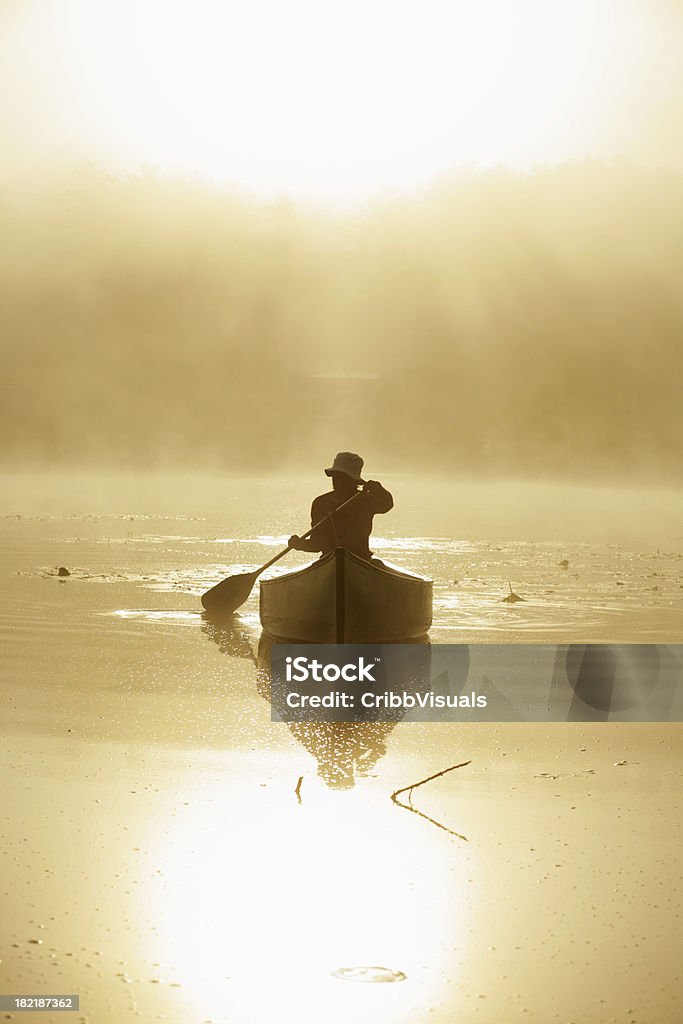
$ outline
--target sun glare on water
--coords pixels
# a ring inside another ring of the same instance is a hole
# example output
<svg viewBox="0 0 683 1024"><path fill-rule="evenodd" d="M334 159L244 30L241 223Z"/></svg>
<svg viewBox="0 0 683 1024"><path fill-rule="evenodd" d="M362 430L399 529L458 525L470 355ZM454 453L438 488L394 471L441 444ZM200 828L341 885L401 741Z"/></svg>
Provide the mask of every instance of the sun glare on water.
<svg viewBox="0 0 683 1024"><path fill-rule="evenodd" d="M73 1L70 16L77 21L91 118L97 110L109 160L126 167L148 161L163 170L197 173L263 194L283 193L345 199L385 189L410 189L458 162L521 165L564 158L590 119L586 101L593 84L589 64L601 37L594 8L584 1L484 0L478 4L429 0L419 2L310 0L252 0L248 3L172 0Z"/></svg>
<svg viewBox="0 0 683 1024"><path fill-rule="evenodd" d="M188 794L188 809L181 823L176 816L150 840L159 869L143 909L144 921L158 937L154 952L183 987L183 997L200 1012L221 1007L226 1016L255 1024L273 1021L296 1005L296 1019L303 1024L324 1019L334 1024L355 1020L384 1024L401 1024L411 1018L408 1008L418 986L435 998L443 991L446 976L457 977L453 948L467 931L469 912L464 896L464 881L458 877L452 849L399 816L386 799L357 801L349 794L330 793L306 777L306 797L301 806L289 801L264 802L218 782ZM341 977L357 975L363 967L376 968L381 980L407 978L406 992L399 986L350 984ZM444 878L452 884L447 899L444 894ZM398 829L400 838L386 826L389 821Z"/></svg>

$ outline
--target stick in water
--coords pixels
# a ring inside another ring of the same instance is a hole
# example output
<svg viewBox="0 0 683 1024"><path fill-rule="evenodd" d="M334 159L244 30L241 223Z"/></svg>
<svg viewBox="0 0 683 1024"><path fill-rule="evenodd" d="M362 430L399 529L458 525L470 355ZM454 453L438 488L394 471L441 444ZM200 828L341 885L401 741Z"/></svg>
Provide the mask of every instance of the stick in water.
<svg viewBox="0 0 683 1024"><path fill-rule="evenodd" d="M391 794L391 800L397 805L414 813L428 821L437 827L458 838L464 841L468 841L467 837L451 829L412 806L412 796L413 790L435 779L447 774L452 771L466 766L470 764L471 760L468 761L451 766L426 778L415 783L397 790ZM408 804L397 798L402 794L408 792Z"/></svg>

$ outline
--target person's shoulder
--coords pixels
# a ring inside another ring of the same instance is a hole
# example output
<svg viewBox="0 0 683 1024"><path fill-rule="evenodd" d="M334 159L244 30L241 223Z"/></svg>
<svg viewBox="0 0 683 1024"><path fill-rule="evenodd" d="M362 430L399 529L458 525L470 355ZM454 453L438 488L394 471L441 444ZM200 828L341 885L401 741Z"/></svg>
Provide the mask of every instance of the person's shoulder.
<svg viewBox="0 0 683 1024"><path fill-rule="evenodd" d="M312 509L323 510L331 509L333 505L334 492L330 491L316 497L312 503Z"/></svg>

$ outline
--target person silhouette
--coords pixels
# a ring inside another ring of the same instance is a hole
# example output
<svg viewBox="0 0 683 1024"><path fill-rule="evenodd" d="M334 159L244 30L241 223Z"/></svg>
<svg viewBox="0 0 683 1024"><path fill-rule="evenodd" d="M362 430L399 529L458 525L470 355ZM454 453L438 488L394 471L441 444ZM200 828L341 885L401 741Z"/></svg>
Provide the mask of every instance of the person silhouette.
<svg viewBox="0 0 683 1024"><path fill-rule="evenodd" d="M294 534L289 539L289 546L297 550L326 553L338 547L342 547L362 558L369 560L373 558L369 545L374 515L388 513L394 505L392 494L377 481L362 479L363 460L357 453L341 452L336 455L332 466L324 470L325 474L332 479L332 490L315 498L311 507L311 522L313 526L332 513L332 517L312 531L311 536L305 540ZM358 496L343 509L339 507L355 495Z"/></svg>

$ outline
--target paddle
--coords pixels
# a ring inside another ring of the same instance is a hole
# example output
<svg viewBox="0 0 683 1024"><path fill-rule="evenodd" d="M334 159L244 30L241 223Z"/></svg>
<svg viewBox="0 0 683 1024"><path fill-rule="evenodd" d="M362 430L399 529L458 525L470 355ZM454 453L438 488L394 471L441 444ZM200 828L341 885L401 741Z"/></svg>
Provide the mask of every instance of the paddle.
<svg viewBox="0 0 683 1024"><path fill-rule="evenodd" d="M292 549L289 545L255 571L239 574L226 578L202 595L201 602L206 611L214 614L219 613L226 616L230 615L247 600L258 577L268 568L280 559ZM300 539L305 540L319 527L332 518L334 514L347 506L364 491L359 490L336 509L311 527Z"/></svg>

